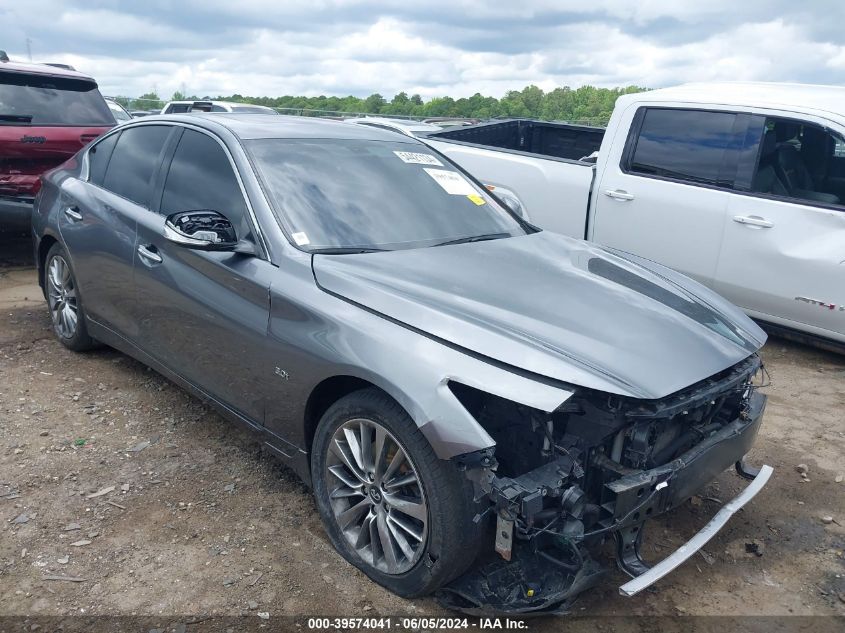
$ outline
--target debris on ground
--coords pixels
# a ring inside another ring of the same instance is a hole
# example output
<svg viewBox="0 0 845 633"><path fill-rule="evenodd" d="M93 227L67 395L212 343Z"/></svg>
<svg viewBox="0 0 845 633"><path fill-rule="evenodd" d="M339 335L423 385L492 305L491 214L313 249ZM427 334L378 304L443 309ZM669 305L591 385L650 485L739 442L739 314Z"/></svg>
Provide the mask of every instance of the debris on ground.
<svg viewBox="0 0 845 633"><path fill-rule="evenodd" d="M43 580L52 581L62 581L78 583L81 582L85 582L86 580L85 578L77 577L62 576L52 575L41 576Z"/></svg>
<svg viewBox="0 0 845 633"><path fill-rule="evenodd" d="M715 560L714 556L710 554L703 549L702 549L698 552L708 565L713 565L715 561Z"/></svg>
<svg viewBox="0 0 845 633"><path fill-rule="evenodd" d="M745 553L753 554L762 558L765 547L763 543L757 539L753 541L745 543Z"/></svg>
<svg viewBox="0 0 845 633"><path fill-rule="evenodd" d="M87 495L86 499L91 499L100 497L114 491L116 487L113 485L101 489L91 494Z"/></svg>

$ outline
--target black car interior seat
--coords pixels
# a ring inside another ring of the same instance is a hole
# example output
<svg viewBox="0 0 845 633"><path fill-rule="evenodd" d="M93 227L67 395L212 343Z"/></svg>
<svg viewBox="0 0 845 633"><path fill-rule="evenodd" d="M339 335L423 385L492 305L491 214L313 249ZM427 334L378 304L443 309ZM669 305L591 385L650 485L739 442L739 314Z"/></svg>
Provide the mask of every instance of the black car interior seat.
<svg viewBox="0 0 845 633"><path fill-rule="evenodd" d="M790 197L820 202L828 204L840 204L839 197L833 194L816 191L817 187L812 175L806 165L803 157L804 147L797 140L798 128L797 124L789 124L777 123L776 130L777 149L775 168L781 181L786 188Z"/></svg>
<svg viewBox="0 0 845 633"><path fill-rule="evenodd" d="M781 180L775 168L776 157L778 145L774 130L769 130L764 134L760 157L760 163L752 184L752 190L756 192L773 194L774 195L785 196L789 195L787 188Z"/></svg>

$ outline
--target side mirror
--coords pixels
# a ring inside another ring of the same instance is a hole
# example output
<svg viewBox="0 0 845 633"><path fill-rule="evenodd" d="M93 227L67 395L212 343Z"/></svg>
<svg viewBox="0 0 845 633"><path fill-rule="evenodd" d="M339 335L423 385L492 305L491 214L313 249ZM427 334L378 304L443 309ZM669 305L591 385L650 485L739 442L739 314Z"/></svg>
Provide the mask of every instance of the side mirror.
<svg viewBox="0 0 845 633"><path fill-rule="evenodd" d="M247 248L248 243L239 242L234 226L223 214L213 210L191 210L172 214L165 219L164 237L169 241L191 249L211 251L225 251L254 253L253 248Z"/></svg>
<svg viewBox="0 0 845 633"><path fill-rule="evenodd" d="M492 192L503 203L512 211L524 220L529 221L528 215L519 197L512 191L504 187L490 185L485 183L485 187Z"/></svg>

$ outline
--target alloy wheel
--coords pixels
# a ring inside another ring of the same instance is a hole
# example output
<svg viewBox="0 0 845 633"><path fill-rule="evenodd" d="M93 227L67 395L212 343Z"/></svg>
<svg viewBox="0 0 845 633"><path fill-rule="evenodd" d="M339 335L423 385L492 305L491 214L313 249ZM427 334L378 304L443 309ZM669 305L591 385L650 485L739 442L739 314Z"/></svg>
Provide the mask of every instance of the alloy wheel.
<svg viewBox="0 0 845 633"><path fill-rule="evenodd" d="M365 562L382 572L392 575L405 573L415 565L425 549L427 537L428 509L423 488L415 466L393 435L378 423L367 419L353 419L340 426L333 435L328 450L326 469L330 504L336 521L347 542Z"/></svg>
<svg viewBox="0 0 845 633"><path fill-rule="evenodd" d="M50 259L47 272L49 307L53 323L57 331L63 338L70 339L75 335L78 327L78 302L75 284L68 264L62 256L57 255Z"/></svg>

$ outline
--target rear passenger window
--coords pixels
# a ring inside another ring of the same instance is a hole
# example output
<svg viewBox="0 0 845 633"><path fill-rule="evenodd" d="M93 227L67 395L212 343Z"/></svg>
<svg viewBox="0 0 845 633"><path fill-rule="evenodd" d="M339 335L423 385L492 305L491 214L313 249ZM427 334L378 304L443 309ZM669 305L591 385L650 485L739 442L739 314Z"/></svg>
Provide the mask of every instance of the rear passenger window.
<svg viewBox="0 0 845 633"><path fill-rule="evenodd" d="M247 237L250 233L245 200L228 157L217 141L205 134L187 129L183 133L176 150L165 183L161 204L161 212L166 215L182 211L199 210L214 210L226 216L236 229L239 238Z"/></svg>
<svg viewBox="0 0 845 633"><path fill-rule="evenodd" d="M88 181L102 187L108 163L120 133L116 133L109 136L98 142L91 147L88 152L89 174Z"/></svg>
<svg viewBox="0 0 845 633"><path fill-rule="evenodd" d="M736 114L731 113L690 110L650 108L645 112L637 139L627 166L629 172L667 177L699 183L732 185L733 174L722 174L726 151L735 139L734 128Z"/></svg>
<svg viewBox="0 0 845 633"><path fill-rule="evenodd" d="M171 129L167 126L153 126L146 125L122 130L106 170L103 187L140 205L148 206L152 176L159 164L161 153Z"/></svg>

